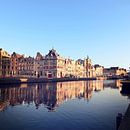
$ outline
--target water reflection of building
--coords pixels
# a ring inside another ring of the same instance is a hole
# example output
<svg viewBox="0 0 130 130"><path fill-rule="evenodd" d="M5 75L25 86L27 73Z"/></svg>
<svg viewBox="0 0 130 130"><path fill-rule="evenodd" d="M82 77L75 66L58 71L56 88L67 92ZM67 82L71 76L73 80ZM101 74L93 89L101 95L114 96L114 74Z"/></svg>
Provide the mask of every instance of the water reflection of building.
<svg viewBox="0 0 130 130"><path fill-rule="evenodd" d="M109 87L117 89L117 88L120 89L121 85L121 80L107 80L103 83L104 85L104 87Z"/></svg>
<svg viewBox="0 0 130 130"><path fill-rule="evenodd" d="M26 103L24 104L29 104L33 102L35 103L36 108L37 108L42 104L44 104L49 110L53 110L57 107L61 105L63 102L68 100L77 98L79 99L84 98L85 100L89 100L92 96L92 91L95 90L102 90L103 88L103 81L96 82L94 81L84 82L86 81L80 81L76 82L64 82L43 84L34 84L31 86L24 84L19 87L1 88L0 91L0 110L2 110L8 106L9 105L14 106L16 105Z"/></svg>
<svg viewBox="0 0 130 130"><path fill-rule="evenodd" d="M103 82L103 80L98 80L96 81L97 80L93 81L93 90L96 91L100 91L104 89Z"/></svg>
<svg viewBox="0 0 130 130"><path fill-rule="evenodd" d="M0 111L2 111L6 109L9 105L10 104L9 101L7 101L1 102L0 100Z"/></svg>

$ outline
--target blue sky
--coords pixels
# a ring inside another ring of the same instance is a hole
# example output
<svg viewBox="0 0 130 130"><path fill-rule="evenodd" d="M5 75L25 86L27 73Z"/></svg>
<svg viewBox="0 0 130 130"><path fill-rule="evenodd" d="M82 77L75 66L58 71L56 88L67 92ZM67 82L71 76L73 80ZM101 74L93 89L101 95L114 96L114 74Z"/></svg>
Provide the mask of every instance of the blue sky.
<svg viewBox="0 0 130 130"><path fill-rule="evenodd" d="M49 49L53 47L63 56L67 57L71 57L72 59L83 58L88 55L92 60L94 64L98 63L106 67L113 66L118 66L128 68L130 65L130 8L130 0L0 0L0 47L6 50L11 53L15 51L19 53L28 55L35 56L37 50L43 54L47 54Z"/></svg>

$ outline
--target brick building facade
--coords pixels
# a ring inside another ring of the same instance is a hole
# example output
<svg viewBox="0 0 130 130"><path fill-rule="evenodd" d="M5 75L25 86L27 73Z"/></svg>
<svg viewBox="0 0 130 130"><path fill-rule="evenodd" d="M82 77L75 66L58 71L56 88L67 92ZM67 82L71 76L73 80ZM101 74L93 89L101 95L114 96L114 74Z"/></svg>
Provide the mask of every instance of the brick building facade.
<svg viewBox="0 0 130 130"><path fill-rule="evenodd" d="M10 76L10 55L7 53L9 52L7 52L1 48L0 49L0 77L6 77Z"/></svg>

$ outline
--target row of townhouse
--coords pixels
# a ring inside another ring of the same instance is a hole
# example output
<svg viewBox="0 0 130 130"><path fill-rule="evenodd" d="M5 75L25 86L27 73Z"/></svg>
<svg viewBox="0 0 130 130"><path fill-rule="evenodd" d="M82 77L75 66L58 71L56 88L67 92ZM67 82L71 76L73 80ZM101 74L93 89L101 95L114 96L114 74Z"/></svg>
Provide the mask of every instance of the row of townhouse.
<svg viewBox="0 0 130 130"><path fill-rule="evenodd" d="M11 76L13 77L24 76L33 77L52 78L74 77L95 77L95 70L93 64L92 66L91 58L90 60L88 56L87 58L83 60L79 59L80 60L75 61L69 58L65 58L60 56L54 49L51 49L48 54L44 56L42 55L38 52L35 58L33 57L26 57L23 55L18 54L14 52L10 55L5 51L2 48L0 51L0 76L3 77Z"/></svg>
<svg viewBox="0 0 130 130"><path fill-rule="evenodd" d="M126 75L126 70L118 67L112 67L108 69L104 68L104 67L97 64L95 65L93 65L91 60L87 55L87 58L81 59L76 60L76 61L69 58L65 58L61 56L53 49L49 50L49 52L48 54L44 56L38 52L35 58L33 57L26 57L23 55L18 54L14 52L11 55L2 49L0 49L0 77L5 77L9 76L16 77L22 76L27 77L31 77L50 78L55 78L74 77L80 78L85 77L83 78L88 77L88 78L92 77L109 76L110 74L113 75Z"/></svg>
<svg viewBox="0 0 130 130"><path fill-rule="evenodd" d="M38 52L35 58L28 56L30 57L24 57L24 55L20 55L14 52L11 56L11 75L14 76L27 76L31 77L31 76L35 77L50 78L55 78L72 77L94 77L93 73L93 69L92 64L90 59L88 58L84 60L79 60L75 61L71 59L68 59L60 56L56 51L57 50L51 49L47 55L43 56Z"/></svg>

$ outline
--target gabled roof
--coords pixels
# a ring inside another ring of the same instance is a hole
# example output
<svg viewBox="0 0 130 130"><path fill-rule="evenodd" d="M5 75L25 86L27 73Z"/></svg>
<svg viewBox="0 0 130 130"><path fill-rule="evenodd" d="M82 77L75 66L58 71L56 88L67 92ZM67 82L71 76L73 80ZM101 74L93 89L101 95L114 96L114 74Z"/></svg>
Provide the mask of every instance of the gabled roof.
<svg viewBox="0 0 130 130"><path fill-rule="evenodd" d="M45 58L50 57L55 57L56 58L60 56L56 51L56 50L53 49L49 51L49 52L45 57Z"/></svg>
<svg viewBox="0 0 130 130"><path fill-rule="evenodd" d="M43 58L42 54L39 52L37 52L37 54L35 58L37 60L42 60Z"/></svg>
<svg viewBox="0 0 130 130"><path fill-rule="evenodd" d="M80 64L84 64L84 60L80 59L79 59L75 62L78 62Z"/></svg>
<svg viewBox="0 0 130 130"><path fill-rule="evenodd" d="M11 57L15 57L20 58L25 56L23 55L21 55L15 52L13 52L13 55L12 53Z"/></svg>

